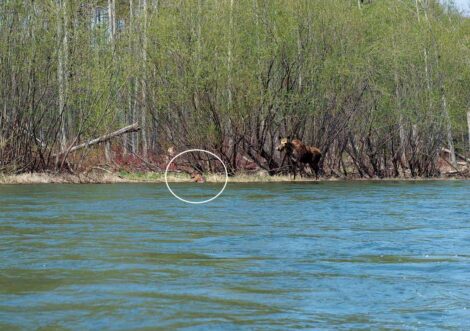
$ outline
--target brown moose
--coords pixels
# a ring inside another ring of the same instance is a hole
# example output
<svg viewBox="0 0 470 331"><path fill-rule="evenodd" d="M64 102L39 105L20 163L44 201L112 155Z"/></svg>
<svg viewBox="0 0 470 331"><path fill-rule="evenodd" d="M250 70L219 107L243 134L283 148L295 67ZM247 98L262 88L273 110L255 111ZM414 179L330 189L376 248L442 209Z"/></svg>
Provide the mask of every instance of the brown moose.
<svg viewBox="0 0 470 331"><path fill-rule="evenodd" d="M206 181L204 177L201 173L195 171L190 174L192 182L201 183L205 183Z"/></svg>
<svg viewBox="0 0 470 331"><path fill-rule="evenodd" d="M318 148L311 146L307 146L297 139L290 139L290 137L284 138L279 137L280 144L276 149L281 152L285 151L289 161L289 163L294 175L294 180L296 176L296 168L299 167L299 172L301 177L305 166L307 163L315 174L316 179L318 179L319 171L319 162L322 156L321 152Z"/></svg>

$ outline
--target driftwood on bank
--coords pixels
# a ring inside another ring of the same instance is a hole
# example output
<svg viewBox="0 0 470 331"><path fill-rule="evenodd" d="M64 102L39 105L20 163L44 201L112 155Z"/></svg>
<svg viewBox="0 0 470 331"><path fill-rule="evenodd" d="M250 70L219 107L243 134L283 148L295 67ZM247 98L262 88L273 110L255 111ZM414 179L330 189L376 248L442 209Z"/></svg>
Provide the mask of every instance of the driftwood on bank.
<svg viewBox="0 0 470 331"><path fill-rule="evenodd" d="M470 162L470 159L465 157L464 155L457 153L455 153L456 156L465 162ZM441 148L442 151L449 154L452 152L449 149L445 148Z"/></svg>
<svg viewBox="0 0 470 331"><path fill-rule="evenodd" d="M52 156L56 157L66 155L67 155L75 151L101 143L106 142L114 138L122 135L127 133L136 132L140 130L138 123L133 124L125 127L113 132L94 139L88 141L70 148Z"/></svg>

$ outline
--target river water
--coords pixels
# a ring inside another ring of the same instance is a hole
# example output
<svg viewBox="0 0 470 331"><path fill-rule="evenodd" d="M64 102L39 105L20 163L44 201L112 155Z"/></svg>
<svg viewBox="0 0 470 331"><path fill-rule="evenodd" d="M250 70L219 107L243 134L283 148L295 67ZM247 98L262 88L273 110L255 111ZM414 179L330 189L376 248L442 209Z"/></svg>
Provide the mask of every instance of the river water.
<svg viewBox="0 0 470 331"><path fill-rule="evenodd" d="M206 205L189 205L177 200L160 184L68 185L0 186L0 330L45 328L50 329L193 329L336 329L371 328L460 330L470 326L470 181L426 181L422 182L342 182L274 184L230 184L219 198ZM215 188L210 184L173 184L178 192L190 195L211 194Z"/></svg>

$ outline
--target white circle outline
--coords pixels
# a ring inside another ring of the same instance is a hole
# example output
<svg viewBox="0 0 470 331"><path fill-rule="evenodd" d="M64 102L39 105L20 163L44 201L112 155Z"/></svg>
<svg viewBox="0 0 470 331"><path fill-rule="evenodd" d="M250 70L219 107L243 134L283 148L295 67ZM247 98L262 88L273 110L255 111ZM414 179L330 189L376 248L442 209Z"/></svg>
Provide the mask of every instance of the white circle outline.
<svg viewBox="0 0 470 331"><path fill-rule="evenodd" d="M225 164L219 156L209 151L202 149L188 149L178 154L171 159L167 165L164 173L165 183L168 189L173 196L183 202L191 204L200 204L207 203L215 199L222 194L226 187L228 182L228 173L227 168ZM219 160L222 164L224 168L225 174L225 182L223 188L213 197L209 199L201 201L192 201L184 199L175 194L168 184L167 174L170 166L174 161L177 157L190 152L204 152L209 154L213 156Z"/></svg>

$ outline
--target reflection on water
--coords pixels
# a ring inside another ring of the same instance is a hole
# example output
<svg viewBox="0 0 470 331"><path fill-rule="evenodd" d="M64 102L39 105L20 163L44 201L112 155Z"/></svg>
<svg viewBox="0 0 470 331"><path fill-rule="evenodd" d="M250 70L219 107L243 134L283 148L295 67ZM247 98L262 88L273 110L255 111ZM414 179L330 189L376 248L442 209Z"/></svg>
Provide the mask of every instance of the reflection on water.
<svg viewBox="0 0 470 331"><path fill-rule="evenodd" d="M0 186L0 329L66 328L83 329L223 328L298 329L364 328L423 329L438 328L463 329L470 324L469 284L470 264L470 187L468 181L426 182L263 184L229 184L223 195L212 203L198 206L184 204L171 196L164 185L64 185ZM200 185L178 184L176 188L182 196L209 196L215 187Z"/></svg>

